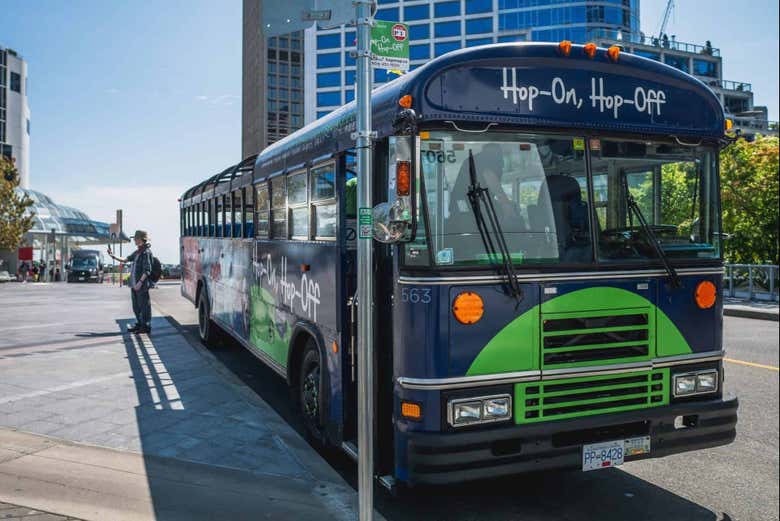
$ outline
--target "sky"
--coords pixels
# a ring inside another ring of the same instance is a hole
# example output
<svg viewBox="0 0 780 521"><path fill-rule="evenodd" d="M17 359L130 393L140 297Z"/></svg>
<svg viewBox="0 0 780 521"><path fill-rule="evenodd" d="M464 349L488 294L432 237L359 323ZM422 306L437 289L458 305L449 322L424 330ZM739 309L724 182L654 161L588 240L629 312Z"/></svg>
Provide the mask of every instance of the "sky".
<svg viewBox="0 0 780 521"><path fill-rule="evenodd" d="M113 222L116 209L124 209L124 230L149 230L155 254L165 263L179 262L177 199L187 188L241 160L241 0L67 0L0 0L0 44L15 49L28 63L31 122L31 188L46 193L59 203L79 208L98 221ZM725 0L677 0L666 32L681 41L702 44L707 40L722 51L725 79L752 83L757 105L768 105L770 120L778 118L778 4L776 0L729 1ZM641 27L646 34L656 34L667 0L641 0Z"/></svg>

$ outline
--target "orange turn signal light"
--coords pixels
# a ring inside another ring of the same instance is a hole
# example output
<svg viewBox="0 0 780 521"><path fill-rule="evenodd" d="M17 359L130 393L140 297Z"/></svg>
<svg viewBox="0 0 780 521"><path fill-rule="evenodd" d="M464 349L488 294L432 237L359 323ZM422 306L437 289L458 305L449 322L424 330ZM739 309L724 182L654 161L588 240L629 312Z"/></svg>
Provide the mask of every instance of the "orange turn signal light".
<svg viewBox="0 0 780 521"><path fill-rule="evenodd" d="M570 54L572 46L572 42L567 40L562 40L558 45L558 49L561 54L568 57Z"/></svg>
<svg viewBox="0 0 780 521"><path fill-rule="evenodd" d="M477 294L473 292L463 292L458 295L453 302L452 311L454 316L460 323L468 325L478 322L482 317L484 313L484 304L482 298Z"/></svg>
<svg viewBox="0 0 780 521"><path fill-rule="evenodd" d="M586 43L583 47L583 49L586 55L591 59L595 57L597 49L597 47L595 44L591 42L592 43Z"/></svg>
<svg viewBox="0 0 780 521"><path fill-rule="evenodd" d="M717 290L715 285L709 281L701 281L696 287L694 296L697 306L702 309L709 309L714 305L717 297Z"/></svg>
<svg viewBox="0 0 780 521"><path fill-rule="evenodd" d="M613 62L617 62L620 54L620 49L621 48L616 45L615 45L608 47L607 54L609 57Z"/></svg>
<svg viewBox="0 0 780 521"><path fill-rule="evenodd" d="M733 126L733 120L726 118L725 121L724 126L725 124L725 130L728 131L732 130Z"/></svg>
<svg viewBox="0 0 780 521"><path fill-rule="evenodd" d="M396 164L396 192L398 196L409 196L411 187L411 163L408 161L398 161Z"/></svg>
<svg viewBox="0 0 780 521"><path fill-rule="evenodd" d="M403 96L399 99L399 105L403 108L408 109L412 107L412 96L408 94Z"/></svg>
<svg viewBox="0 0 780 521"><path fill-rule="evenodd" d="M421 407L419 404L411 402L401 402L401 415L406 418L417 420L421 419L422 415Z"/></svg>

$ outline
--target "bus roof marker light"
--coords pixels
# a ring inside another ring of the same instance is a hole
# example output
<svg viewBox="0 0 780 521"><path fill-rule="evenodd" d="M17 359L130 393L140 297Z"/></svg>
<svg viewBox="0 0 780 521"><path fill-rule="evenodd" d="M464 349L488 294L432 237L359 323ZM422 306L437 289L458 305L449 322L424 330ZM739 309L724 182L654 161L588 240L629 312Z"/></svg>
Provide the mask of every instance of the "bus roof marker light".
<svg viewBox="0 0 780 521"><path fill-rule="evenodd" d="M694 296L697 306L702 309L709 309L714 305L717 297L717 290L715 285L711 282L706 280L700 282L696 287Z"/></svg>
<svg viewBox="0 0 780 521"><path fill-rule="evenodd" d="M584 53L590 58L592 59L596 56L597 47L594 43L591 42L587 43L583 46Z"/></svg>
<svg viewBox="0 0 780 521"><path fill-rule="evenodd" d="M406 109L411 109L413 100L411 95L407 94L406 94L399 99L399 106Z"/></svg>
<svg viewBox="0 0 780 521"><path fill-rule="evenodd" d="M562 40L558 45L558 50L560 54L566 57L568 57L570 54L572 47L572 42L568 40Z"/></svg>
<svg viewBox="0 0 780 521"><path fill-rule="evenodd" d="M476 323L481 319L484 313L484 304L482 299L477 293L471 292L462 292L453 300L452 311L454 316L461 324L470 325Z"/></svg>
<svg viewBox="0 0 780 521"><path fill-rule="evenodd" d="M620 49L617 45L613 45L608 48L607 53L608 57L614 62L617 62L619 58L620 53Z"/></svg>

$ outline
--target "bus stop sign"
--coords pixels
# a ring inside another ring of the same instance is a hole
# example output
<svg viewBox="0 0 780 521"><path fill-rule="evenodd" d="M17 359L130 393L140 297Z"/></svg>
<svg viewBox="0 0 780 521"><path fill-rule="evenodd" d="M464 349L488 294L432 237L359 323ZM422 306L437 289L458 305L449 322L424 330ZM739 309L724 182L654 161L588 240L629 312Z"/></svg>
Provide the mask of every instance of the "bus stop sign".
<svg viewBox="0 0 780 521"><path fill-rule="evenodd" d="M376 20L371 30L371 65L376 68L402 71L409 71L409 36L408 25L401 23Z"/></svg>

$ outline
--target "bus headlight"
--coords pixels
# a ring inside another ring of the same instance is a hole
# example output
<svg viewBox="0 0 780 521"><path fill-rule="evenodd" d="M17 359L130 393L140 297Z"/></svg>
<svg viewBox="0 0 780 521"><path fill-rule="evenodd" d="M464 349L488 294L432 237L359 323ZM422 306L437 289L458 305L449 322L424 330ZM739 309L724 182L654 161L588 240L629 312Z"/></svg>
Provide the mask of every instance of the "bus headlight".
<svg viewBox="0 0 780 521"><path fill-rule="evenodd" d="M508 395L501 395L456 399L448 401L448 420L450 425L454 427L460 427L469 425L489 423L511 419L511 397Z"/></svg>
<svg viewBox="0 0 780 521"><path fill-rule="evenodd" d="M509 403L510 401L508 397L502 397L485 400L483 403L483 418L507 418L509 415Z"/></svg>
<svg viewBox="0 0 780 521"><path fill-rule="evenodd" d="M478 401L471 402L465 402L453 404L453 415L452 417L454 425L464 424L476 422L481 419L481 414L482 402Z"/></svg>
<svg viewBox="0 0 780 521"><path fill-rule="evenodd" d="M718 371L713 369L702 371L673 375L673 392L675 397L682 397L716 392L718 388Z"/></svg>

